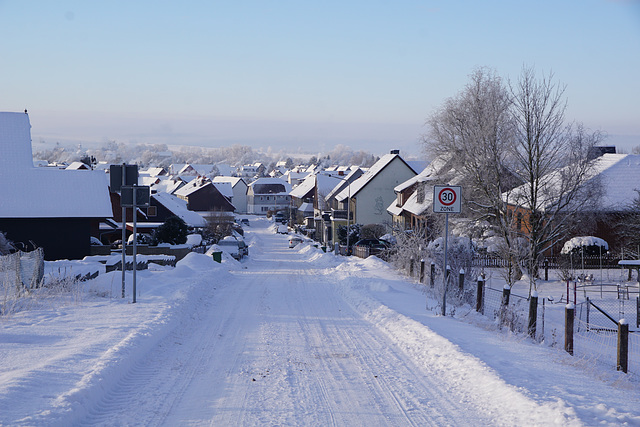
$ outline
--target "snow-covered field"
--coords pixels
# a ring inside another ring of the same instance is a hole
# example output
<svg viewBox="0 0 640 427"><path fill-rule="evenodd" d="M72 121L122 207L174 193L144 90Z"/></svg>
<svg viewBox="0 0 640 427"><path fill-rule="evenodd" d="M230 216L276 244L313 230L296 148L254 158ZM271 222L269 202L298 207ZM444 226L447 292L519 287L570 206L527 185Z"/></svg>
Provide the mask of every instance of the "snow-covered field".
<svg viewBox="0 0 640 427"><path fill-rule="evenodd" d="M191 254L174 268L155 266L147 271L138 271L138 303L131 304L131 289L120 299L120 272L102 274L62 302L60 297L39 300L29 309L0 319L0 425L346 425L640 425L640 384L635 374L624 374L565 353L559 345L554 347L490 327L493 322L469 309L458 309L455 317L443 317L424 308L429 303L421 286L402 276L374 256L367 259L337 257L303 243L289 250L287 236L275 234L266 220L252 219L245 235L252 255L240 263L226 257L220 265L205 255Z"/></svg>

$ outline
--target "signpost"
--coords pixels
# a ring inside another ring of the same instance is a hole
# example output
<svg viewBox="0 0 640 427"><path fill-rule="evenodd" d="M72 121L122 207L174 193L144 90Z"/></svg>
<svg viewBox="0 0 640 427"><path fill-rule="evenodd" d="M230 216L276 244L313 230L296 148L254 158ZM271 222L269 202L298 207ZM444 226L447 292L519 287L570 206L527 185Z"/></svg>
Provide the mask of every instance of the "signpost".
<svg viewBox="0 0 640 427"><path fill-rule="evenodd" d="M134 229L134 247L133 294L133 302L135 303L136 272L137 266L135 263L136 239L135 232L136 234L136 192L132 188L137 188L138 176L138 165L128 165L123 163L122 165L110 165L110 187L112 192L121 192L122 224L122 298L125 298L126 246L126 207L133 207ZM146 201L148 207L149 201L149 187L145 187L147 192ZM124 198L129 196L130 203L126 203Z"/></svg>
<svg viewBox="0 0 640 427"><path fill-rule="evenodd" d="M447 262L448 240L448 217L449 213L461 213L461 186L441 185L434 185L433 209L434 213L445 213L445 228L444 251L443 280L443 286L442 315L446 317L446 301L448 274L446 274L448 267Z"/></svg>
<svg viewBox="0 0 640 427"><path fill-rule="evenodd" d="M136 303L136 293L137 251L137 207L149 207L150 201L150 186L138 186L134 184L133 186L121 186L121 205L124 207L131 207L133 210L133 246L132 250L133 276L133 292L132 303Z"/></svg>

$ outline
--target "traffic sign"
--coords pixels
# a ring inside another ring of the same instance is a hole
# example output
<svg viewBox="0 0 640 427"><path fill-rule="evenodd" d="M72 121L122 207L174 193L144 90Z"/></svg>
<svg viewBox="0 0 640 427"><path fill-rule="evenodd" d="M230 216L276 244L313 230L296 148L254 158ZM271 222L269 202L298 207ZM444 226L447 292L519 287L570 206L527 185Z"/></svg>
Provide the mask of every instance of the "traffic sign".
<svg viewBox="0 0 640 427"><path fill-rule="evenodd" d="M121 207L149 207L150 205L150 186L121 186ZM134 205L134 189L135 191L135 206Z"/></svg>
<svg viewBox="0 0 640 427"><path fill-rule="evenodd" d="M461 186L441 185L434 185L433 209L434 213L461 213Z"/></svg>

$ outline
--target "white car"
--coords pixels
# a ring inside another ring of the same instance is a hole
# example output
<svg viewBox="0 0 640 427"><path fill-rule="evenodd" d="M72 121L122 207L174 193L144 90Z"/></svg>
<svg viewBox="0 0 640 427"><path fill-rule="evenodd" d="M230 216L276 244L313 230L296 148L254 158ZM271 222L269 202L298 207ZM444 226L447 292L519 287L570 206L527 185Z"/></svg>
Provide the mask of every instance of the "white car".
<svg viewBox="0 0 640 427"><path fill-rule="evenodd" d="M298 244L303 242L304 240L304 239L298 236L294 236L289 239L289 248L293 248Z"/></svg>
<svg viewBox="0 0 640 427"><path fill-rule="evenodd" d="M237 239L233 236L226 236L217 243L217 244L221 249L223 251L230 254L231 256L237 260L241 260L243 256L248 255L248 249L243 241Z"/></svg>

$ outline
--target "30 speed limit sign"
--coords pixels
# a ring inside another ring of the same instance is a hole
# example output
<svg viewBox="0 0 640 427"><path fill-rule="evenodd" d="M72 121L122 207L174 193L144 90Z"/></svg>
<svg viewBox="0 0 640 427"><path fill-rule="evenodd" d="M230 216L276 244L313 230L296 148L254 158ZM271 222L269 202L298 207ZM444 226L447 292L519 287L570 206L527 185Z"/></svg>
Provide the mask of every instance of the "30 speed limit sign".
<svg viewBox="0 0 640 427"><path fill-rule="evenodd" d="M439 185L434 186L433 209L434 213L461 213L461 186Z"/></svg>

